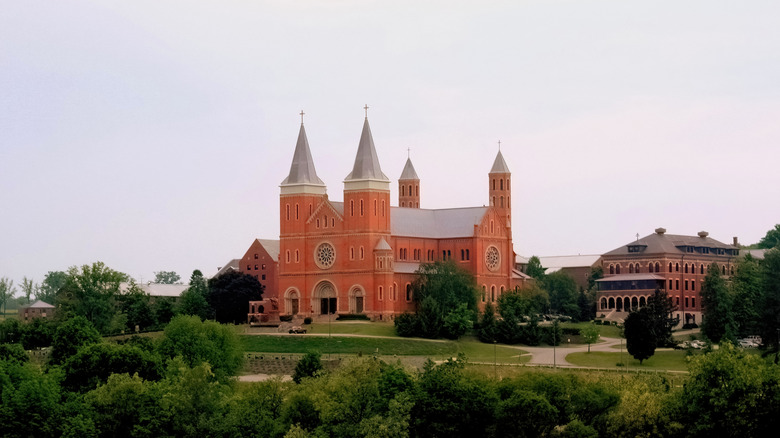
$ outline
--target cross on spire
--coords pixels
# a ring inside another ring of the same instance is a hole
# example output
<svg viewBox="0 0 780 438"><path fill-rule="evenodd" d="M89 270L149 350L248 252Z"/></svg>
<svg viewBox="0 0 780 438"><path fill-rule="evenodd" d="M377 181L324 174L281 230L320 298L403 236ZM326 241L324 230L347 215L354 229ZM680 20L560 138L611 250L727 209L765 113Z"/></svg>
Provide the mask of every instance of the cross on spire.
<svg viewBox="0 0 780 438"><path fill-rule="evenodd" d="M303 125L304 121L304 114L305 114L303 110L301 110L300 114L301 118L301 122Z"/></svg>
<svg viewBox="0 0 780 438"><path fill-rule="evenodd" d="M498 146L500 152L501 149L501 140L498 140Z"/></svg>
<svg viewBox="0 0 780 438"><path fill-rule="evenodd" d="M409 159L410 157L410 148L407 148L407 153Z"/></svg>
<svg viewBox="0 0 780 438"><path fill-rule="evenodd" d="M367 111L368 113L369 106L366 104L364 107L365 112L365 116L367 119Z"/></svg>

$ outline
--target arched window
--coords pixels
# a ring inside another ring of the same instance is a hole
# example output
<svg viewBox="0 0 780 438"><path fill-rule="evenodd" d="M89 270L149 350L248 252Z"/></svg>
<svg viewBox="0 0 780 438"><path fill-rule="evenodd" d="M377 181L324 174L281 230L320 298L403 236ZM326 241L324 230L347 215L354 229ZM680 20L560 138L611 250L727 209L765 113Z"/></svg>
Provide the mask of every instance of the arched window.
<svg viewBox="0 0 780 438"><path fill-rule="evenodd" d="M412 285L408 284L406 286L406 301L411 301L412 297L412 291L411 286Z"/></svg>
<svg viewBox="0 0 780 438"><path fill-rule="evenodd" d="M500 196L500 207L503 208L504 206L504 197L502 196Z"/></svg>
<svg viewBox="0 0 780 438"><path fill-rule="evenodd" d="M660 272L660 265L657 261L655 264L655 272Z"/></svg>
<svg viewBox="0 0 780 438"><path fill-rule="evenodd" d="M495 190L496 188L496 181L494 178L492 181L492 189Z"/></svg>
<svg viewBox="0 0 780 438"><path fill-rule="evenodd" d="M484 285L482 285L482 292L481 294L482 302L485 302L486 300L486 286Z"/></svg>
<svg viewBox="0 0 780 438"><path fill-rule="evenodd" d="M606 298L602 298L600 304L600 309L603 310L607 308L607 302Z"/></svg>
<svg viewBox="0 0 780 438"><path fill-rule="evenodd" d="M640 265L637 263L635 266L635 273L640 273Z"/></svg>
<svg viewBox="0 0 780 438"><path fill-rule="evenodd" d="M706 265L702 264L700 266L700 274L704 274L705 266Z"/></svg>
<svg viewBox="0 0 780 438"><path fill-rule="evenodd" d="M671 274L673 267L673 266L671 262L669 263L668 272L670 272Z"/></svg>
<svg viewBox="0 0 780 438"><path fill-rule="evenodd" d="M503 190L504 188L504 182L502 178L500 181L500 190Z"/></svg>
<svg viewBox="0 0 780 438"><path fill-rule="evenodd" d="M470 260L470 258L469 249L466 249L466 260Z"/></svg>
<svg viewBox="0 0 780 438"><path fill-rule="evenodd" d="M360 216L362 217L364 214L364 202L362 198L360 201Z"/></svg>
<svg viewBox="0 0 780 438"><path fill-rule="evenodd" d="M649 273L653 273L654 272L654 268L652 263L650 263L648 267L648 271Z"/></svg>
<svg viewBox="0 0 780 438"><path fill-rule="evenodd" d="M299 218L299 204L296 203L295 208L295 217L297 221Z"/></svg>
<svg viewBox="0 0 780 438"><path fill-rule="evenodd" d="M679 263L676 263L675 266L675 272L679 272L680 271L680 267Z"/></svg>
<svg viewBox="0 0 780 438"><path fill-rule="evenodd" d="M290 221L290 204L286 204L286 220Z"/></svg>
<svg viewBox="0 0 780 438"><path fill-rule="evenodd" d="M290 255L291 254L289 250L287 250L286 253L286 262L289 263L290 263L291 258Z"/></svg>
<svg viewBox="0 0 780 438"><path fill-rule="evenodd" d="M461 249L461 261L465 261L465 250L463 249Z"/></svg>
<svg viewBox="0 0 780 438"><path fill-rule="evenodd" d="M354 251L354 247L350 247L350 260L354 260L355 256Z"/></svg>
<svg viewBox="0 0 780 438"><path fill-rule="evenodd" d="M377 216L378 214L378 201L375 199L373 203L373 212L374 216Z"/></svg>
<svg viewBox="0 0 780 438"><path fill-rule="evenodd" d="M621 269L620 268L620 264L617 264L615 270L616 274L620 274Z"/></svg>
<svg viewBox="0 0 780 438"><path fill-rule="evenodd" d="M354 216L354 200L350 200L350 216Z"/></svg>
<svg viewBox="0 0 780 438"><path fill-rule="evenodd" d="M635 273L634 272L634 266L633 264L629 264L629 274Z"/></svg>
<svg viewBox="0 0 780 438"><path fill-rule="evenodd" d="M403 184L401 187L402 190L402 194L400 195L405 196L405 187Z"/></svg>
<svg viewBox="0 0 780 438"><path fill-rule="evenodd" d="M615 302L614 298L610 297L608 301L608 308L610 309L614 309L615 307Z"/></svg>
<svg viewBox="0 0 780 438"><path fill-rule="evenodd" d="M646 300L644 296L643 296L639 298L639 305L640 307L644 307L646 304Z"/></svg>
<svg viewBox="0 0 780 438"><path fill-rule="evenodd" d="M687 262L684 266L684 273L686 273L687 275L688 271L688 265Z"/></svg>
<svg viewBox="0 0 780 438"><path fill-rule="evenodd" d="M491 302L495 302L496 300L496 289L495 285L492 285L491 288Z"/></svg>
<svg viewBox="0 0 780 438"><path fill-rule="evenodd" d="M359 250L360 259L363 260L364 258L364 248L361 246Z"/></svg>
<svg viewBox="0 0 780 438"><path fill-rule="evenodd" d="M614 265L610 265L609 267L609 271L610 275L614 275L615 273L615 267Z"/></svg>
<svg viewBox="0 0 780 438"><path fill-rule="evenodd" d="M411 183L408 187L408 191L410 196L412 196L413 192L412 186Z"/></svg>
<svg viewBox="0 0 780 438"><path fill-rule="evenodd" d="M380 301L383 300L383 288L384 287L380 286L378 288L378 296Z"/></svg>
<svg viewBox="0 0 780 438"><path fill-rule="evenodd" d="M726 275L726 267L724 264L722 267L722 275Z"/></svg>
<svg viewBox="0 0 780 438"><path fill-rule="evenodd" d="M296 249L295 252L295 262L298 263L299 263L300 259L299 254L299 250Z"/></svg>

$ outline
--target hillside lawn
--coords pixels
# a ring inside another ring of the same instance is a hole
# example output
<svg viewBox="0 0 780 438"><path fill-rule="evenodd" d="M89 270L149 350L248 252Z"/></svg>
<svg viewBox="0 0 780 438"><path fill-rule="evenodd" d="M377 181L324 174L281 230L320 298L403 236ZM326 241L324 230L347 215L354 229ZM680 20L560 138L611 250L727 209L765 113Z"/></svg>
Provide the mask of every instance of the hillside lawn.
<svg viewBox="0 0 780 438"><path fill-rule="evenodd" d="M641 364L624 350L621 356L621 352L590 352L572 353L566 356L565 360L573 364L581 366L599 368L617 368L617 363L621 362L626 365L620 368L631 370L666 371L688 371L687 364L688 364L687 353L683 350L666 350L656 351L654 355ZM697 352L692 354L702 354Z"/></svg>

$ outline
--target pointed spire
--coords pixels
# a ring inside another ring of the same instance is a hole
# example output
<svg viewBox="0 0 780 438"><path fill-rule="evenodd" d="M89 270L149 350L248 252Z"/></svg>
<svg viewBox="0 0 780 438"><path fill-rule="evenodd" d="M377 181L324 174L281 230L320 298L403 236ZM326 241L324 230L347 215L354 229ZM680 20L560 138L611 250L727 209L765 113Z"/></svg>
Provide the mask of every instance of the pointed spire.
<svg viewBox="0 0 780 438"><path fill-rule="evenodd" d="M289 185L299 185L304 184L309 185L324 186L323 182L317 175L311 154L304 126L302 122L300 129L298 138L289 174L286 179L282 182L282 186Z"/></svg>
<svg viewBox="0 0 780 438"><path fill-rule="evenodd" d="M491 170L490 173L511 173L506 163L500 150L499 150Z"/></svg>
<svg viewBox="0 0 780 438"><path fill-rule="evenodd" d="M411 161L410 158L408 158L399 180L420 180Z"/></svg>
<svg viewBox="0 0 780 438"><path fill-rule="evenodd" d="M388 177L382 172L372 136L367 117L366 116L352 172L346 177L345 181L366 180L376 180L389 182Z"/></svg>

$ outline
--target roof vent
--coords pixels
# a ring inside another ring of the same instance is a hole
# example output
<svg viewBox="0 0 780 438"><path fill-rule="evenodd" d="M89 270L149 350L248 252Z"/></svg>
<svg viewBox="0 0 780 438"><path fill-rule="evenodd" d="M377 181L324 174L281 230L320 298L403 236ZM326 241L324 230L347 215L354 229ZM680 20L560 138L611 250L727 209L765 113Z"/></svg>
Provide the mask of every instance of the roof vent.
<svg viewBox="0 0 780 438"><path fill-rule="evenodd" d="M666 230L667 229L660 227L662 228L656 228L654 232L660 235L661 235L665 234Z"/></svg>
<svg viewBox="0 0 780 438"><path fill-rule="evenodd" d="M698 234L698 236L702 238L706 238L708 236L708 232L704 231L700 231Z"/></svg>

